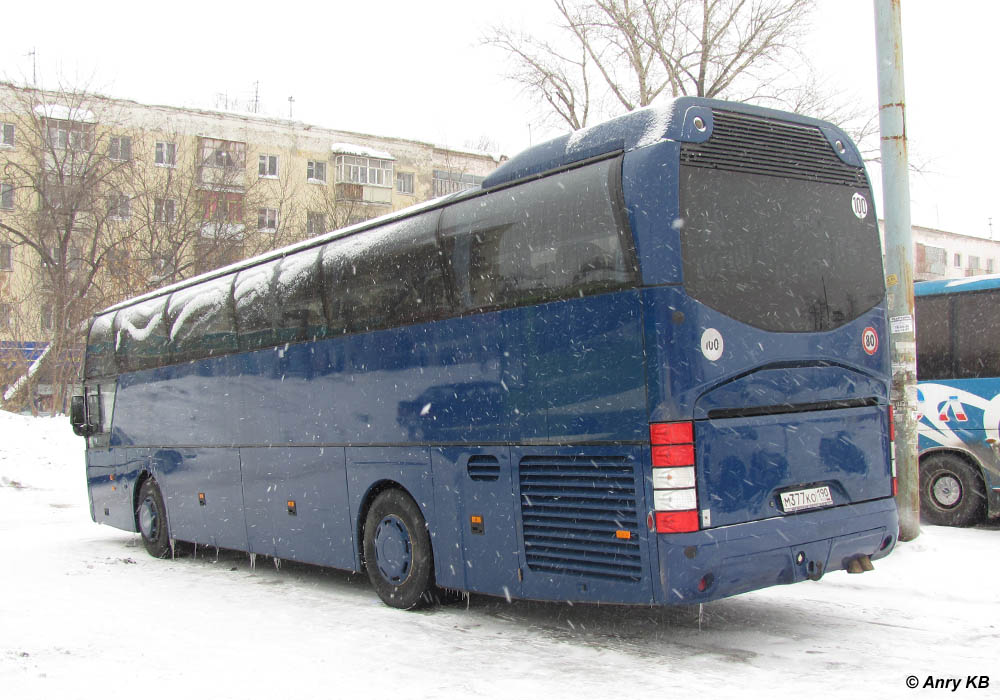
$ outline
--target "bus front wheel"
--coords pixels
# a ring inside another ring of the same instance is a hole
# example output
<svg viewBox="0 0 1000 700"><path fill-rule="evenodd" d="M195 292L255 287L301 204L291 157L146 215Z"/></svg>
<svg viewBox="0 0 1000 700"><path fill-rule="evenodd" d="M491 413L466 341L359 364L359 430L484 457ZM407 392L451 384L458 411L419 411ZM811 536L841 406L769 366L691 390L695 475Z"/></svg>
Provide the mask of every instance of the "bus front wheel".
<svg viewBox="0 0 1000 700"><path fill-rule="evenodd" d="M143 482L139 492L136 514L136 522L145 547L149 554L157 558L165 558L170 550L169 535L166 510L163 498L155 479L150 478Z"/></svg>
<svg viewBox="0 0 1000 700"><path fill-rule="evenodd" d="M973 525L981 519L985 509L985 496L979 475L974 467L964 460L953 455L943 454L929 455L920 463L920 490L921 514L925 521L935 525L964 526Z"/></svg>
<svg viewBox="0 0 1000 700"><path fill-rule="evenodd" d="M402 609L412 609L431 602L434 587L433 560L430 539L425 521L417 505L409 495L398 489L389 489L379 494L372 503L365 522L364 541L364 556L367 573L379 597L389 606Z"/></svg>

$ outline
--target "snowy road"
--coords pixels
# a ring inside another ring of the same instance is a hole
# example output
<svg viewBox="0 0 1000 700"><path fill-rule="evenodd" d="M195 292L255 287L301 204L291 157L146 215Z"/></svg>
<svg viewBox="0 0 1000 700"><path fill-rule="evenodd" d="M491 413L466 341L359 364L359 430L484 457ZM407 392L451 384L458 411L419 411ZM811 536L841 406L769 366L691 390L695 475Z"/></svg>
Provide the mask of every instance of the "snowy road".
<svg viewBox="0 0 1000 700"><path fill-rule="evenodd" d="M925 527L919 540L903 544L873 572L855 577L837 571L822 580L762 591L706 605L703 609L554 605L474 597L459 604L415 613L392 610L381 604L364 577L286 562L276 571L270 559L259 558L253 570L246 555L207 549L165 561L151 560L135 536L90 522L83 473L83 441L70 434L66 419L28 419L1 413L0 422L0 698L238 698L281 697L337 698L359 693L390 698L678 697L697 692L702 697L919 697L949 691L906 688L907 676L962 679L957 695L1000 697L1000 525L965 530ZM989 675L990 689L965 688L967 676Z"/></svg>

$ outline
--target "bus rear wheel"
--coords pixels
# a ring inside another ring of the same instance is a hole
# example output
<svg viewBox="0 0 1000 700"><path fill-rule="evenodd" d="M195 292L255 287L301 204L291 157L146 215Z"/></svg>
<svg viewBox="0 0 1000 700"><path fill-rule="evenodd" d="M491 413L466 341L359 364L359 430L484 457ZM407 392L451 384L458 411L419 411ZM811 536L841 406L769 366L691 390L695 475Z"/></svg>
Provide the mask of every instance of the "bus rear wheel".
<svg viewBox="0 0 1000 700"><path fill-rule="evenodd" d="M143 482L139 492L136 514L136 523L146 549L149 554L157 558L165 558L170 551L169 532L165 504L158 485L154 479L150 478Z"/></svg>
<svg viewBox="0 0 1000 700"><path fill-rule="evenodd" d="M364 539L364 556L367 573L376 592L387 605L401 609L413 609L431 603L434 589L433 560L430 539L425 521L417 505L408 494L398 489L389 489L379 494L372 503L365 522Z"/></svg>
<svg viewBox="0 0 1000 700"><path fill-rule="evenodd" d="M932 524L964 527L975 524L982 519L985 509L985 495L980 477L975 468L964 460L953 455L939 454L929 456L920 463L920 490L921 514L924 520Z"/></svg>

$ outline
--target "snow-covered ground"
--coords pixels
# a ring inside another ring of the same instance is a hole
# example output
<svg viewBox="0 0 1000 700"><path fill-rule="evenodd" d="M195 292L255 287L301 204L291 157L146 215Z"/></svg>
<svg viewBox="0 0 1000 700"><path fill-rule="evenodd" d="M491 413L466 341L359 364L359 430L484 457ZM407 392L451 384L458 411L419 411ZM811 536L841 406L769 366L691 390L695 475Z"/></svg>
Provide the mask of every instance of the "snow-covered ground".
<svg viewBox="0 0 1000 700"><path fill-rule="evenodd" d="M946 690L908 690L906 677L960 679L959 694L996 698L1000 690L1000 524L965 530L925 527L919 540L903 544L873 572L854 576L837 571L819 581L769 589L706 605L703 609L560 605L507 601L475 596L458 604L414 613L384 607L363 577L325 569L258 559L254 570L246 555L210 549L164 561L150 559L135 535L91 523L84 480L83 440L72 435L66 418L27 418L0 412L0 698L339 698L351 695L376 698L673 698L874 697L916 697ZM990 689L966 688L967 676L989 676Z"/></svg>

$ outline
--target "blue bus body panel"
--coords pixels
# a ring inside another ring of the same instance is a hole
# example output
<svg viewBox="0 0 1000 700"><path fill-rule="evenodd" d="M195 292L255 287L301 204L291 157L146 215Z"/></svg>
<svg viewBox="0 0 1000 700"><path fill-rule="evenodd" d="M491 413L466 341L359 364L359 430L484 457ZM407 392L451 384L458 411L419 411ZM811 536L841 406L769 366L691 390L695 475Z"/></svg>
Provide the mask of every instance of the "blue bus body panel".
<svg viewBox="0 0 1000 700"><path fill-rule="evenodd" d="M988 498L988 509L990 516L1000 515L1000 402L1000 378L968 379L923 381L918 383L918 448L921 455L937 451L957 451L965 454L980 465Z"/></svg>
<svg viewBox="0 0 1000 700"><path fill-rule="evenodd" d="M819 333L776 333L755 329L736 321L688 297L680 286L643 289L645 334L649 369L649 410L651 422L706 418L711 409L806 403L873 396L883 405L888 399L888 341L882 304L839 328ZM719 331L723 339L723 356L717 361L710 361L701 353L700 338L708 327ZM865 328L874 328L879 338L879 349L870 356L861 344ZM721 405L742 398L746 403ZM783 400L775 392L788 392Z"/></svg>
<svg viewBox="0 0 1000 700"><path fill-rule="evenodd" d="M519 466L509 444L549 445L547 454L579 458L578 442L640 443L647 438L640 293L633 290L233 355L121 376L110 459L126 450L143 450L166 498L173 537L358 570L363 508L379 484L396 483L413 495L428 523L437 556L436 572L440 585L504 595L519 596L520 534L510 516L518 498L515 485ZM497 483L469 477L469 456L493 454L502 466ZM611 452L640 465L634 445L616 448L586 448L599 457ZM627 593L628 599L650 599L648 565L643 558L642 594ZM468 516L481 515L487 527L483 535L470 534ZM296 500L297 515L289 515L286 501ZM544 597L541 585L535 585L530 595ZM580 599L597 600L599 594L584 592Z"/></svg>

